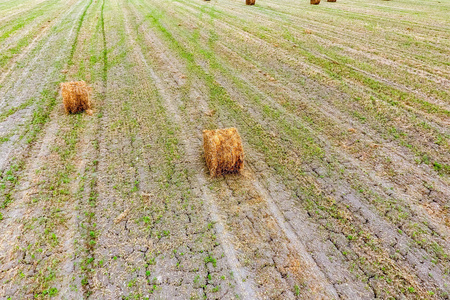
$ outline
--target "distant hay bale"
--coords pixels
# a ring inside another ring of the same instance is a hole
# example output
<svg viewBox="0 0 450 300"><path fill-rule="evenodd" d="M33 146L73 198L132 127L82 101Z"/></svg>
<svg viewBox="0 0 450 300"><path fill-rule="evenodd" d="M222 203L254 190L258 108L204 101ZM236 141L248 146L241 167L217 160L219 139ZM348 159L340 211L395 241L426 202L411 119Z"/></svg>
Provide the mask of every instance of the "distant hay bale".
<svg viewBox="0 0 450 300"><path fill-rule="evenodd" d="M244 153L240 136L236 128L226 128L228 129L206 130L203 131L203 142L206 162L210 172L211 178L222 174L233 173L239 173L242 171L244 164Z"/></svg>
<svg viewBox="0 0 450 300"><path fill-rule="evenodd" d="M336 2L336 0L327 0L327 2Z"/></svg>
<svg viewBox="0 0 450 300"><path fill-rule="evenodd" d="M90 89L84 81L78 81L74 82L66 82L60 84L64 107L66 113L76 113L86 111L87 114L92 115L90 96Z"/></svg>
<svg viewBox="0 0 450 300"><path fill-rule="evenodd" d="M310 0L310 4L317 5L320 3L320 0Z"/></svg>
<svg viewBox="0 0 450 300"><path fill-rule="evenodd" d="M255 1L257 0L246 0L246 5L255 5Z"/></svg>

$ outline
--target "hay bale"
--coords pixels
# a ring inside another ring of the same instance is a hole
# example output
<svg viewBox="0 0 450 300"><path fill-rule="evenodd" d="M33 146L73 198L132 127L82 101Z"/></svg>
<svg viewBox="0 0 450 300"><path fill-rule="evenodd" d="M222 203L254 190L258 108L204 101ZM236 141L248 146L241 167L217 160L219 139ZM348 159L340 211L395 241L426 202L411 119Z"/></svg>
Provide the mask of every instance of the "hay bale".
<svg viewBox="0 0 450 300"><path fill-rule="evenodd" d="M206 162L210 172L211 178L222 174L233 173L239 173L242 171L244 164L244 155L241 138L236 128L226 128L228 129L206 130L203 131L203 139L205 156Z"/></svg>
<svg viewBox="0 0 450 300"><path fill-rule="evenodd" d="M320 3L320 0L310 0L310 4L317 5Z"/></svg>
<svg viewBox="0 0 450 300"><path fill-rule="evenodd" d="M61 92L63 98L63 102L66 113L76 113L80 112L85 111L90 115L92 114L90 96L90 89L84 81L77 81L75 82L66 82L60 84Z"/></svg>
<svg viewBox="0 0 450 300"><path fill-rule="evenodd" d="M246 0L246 5L255 5L255 1L257 0Z"/></svg>
<svg viewBox="0 0 450 300"><path fill-rule="evenodd" d="M336 0L327 0L327 2L336 2Z"/></svg>

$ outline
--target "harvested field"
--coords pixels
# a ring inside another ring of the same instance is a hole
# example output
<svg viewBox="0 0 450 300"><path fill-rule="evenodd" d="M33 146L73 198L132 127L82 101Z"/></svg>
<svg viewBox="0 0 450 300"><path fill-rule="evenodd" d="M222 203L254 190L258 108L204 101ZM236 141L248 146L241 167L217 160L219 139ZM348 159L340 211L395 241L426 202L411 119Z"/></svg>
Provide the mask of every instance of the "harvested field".
<svg viewBox="0 0 450 300"><path fill-rule="evenodd" d="M311 5L308 1L282 0L258 0L253 7L239 0L0 0L0 299L271 299L449 299L450 295L450 0L429 1L407 0L342 0ZM212 177L205 160L203 130L237 127L245 154L245 166L240 173ZM86 81L95 108L92 114L66 114L60 91L61 82Z"/></svg>

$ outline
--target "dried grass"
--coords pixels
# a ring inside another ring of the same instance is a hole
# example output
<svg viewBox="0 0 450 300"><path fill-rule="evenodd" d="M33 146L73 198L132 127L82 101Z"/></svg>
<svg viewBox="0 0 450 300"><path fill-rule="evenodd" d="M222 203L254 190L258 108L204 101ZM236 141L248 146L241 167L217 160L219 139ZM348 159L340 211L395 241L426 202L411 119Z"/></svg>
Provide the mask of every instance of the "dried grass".
<svg viewBox="0 0 450 300"><path fill-rule="evenodd" d="M246 0L246 5L255 5L255 1L257 0Z"/></svg>
<svg viewBox="0 0 450 300"><path fill-rule="evenodd" d="M310 4L317 5L320 3L320 0L310 0Z"/></svg>
<svg viewBox="0 0 450 300"><path fill-rule="evenodd" d="M116 224L119 223L124 220L127 216L130 210L131 209L127 209L119 215L114 219L114 223Z"/></svg>
<svg viewBox="0 0 450 300"><path fill-rule="evenodd" d="M84 81L78 81L74 82L66 82L60 84L61 92L63 99L64 108L66 113L76 113L86 111L87 114L92 115L90 96L90 89Z"/></svg>
<svg viewBox="0 0 450 300"><path fill-rule="evenodd" d="M228 129L206 130L203 131L203 139L205 156L206 162L210 172L211 178L222 174L233 173L240 173L244 166L244 153L240 136L236 128L226 128Z"/></svg>

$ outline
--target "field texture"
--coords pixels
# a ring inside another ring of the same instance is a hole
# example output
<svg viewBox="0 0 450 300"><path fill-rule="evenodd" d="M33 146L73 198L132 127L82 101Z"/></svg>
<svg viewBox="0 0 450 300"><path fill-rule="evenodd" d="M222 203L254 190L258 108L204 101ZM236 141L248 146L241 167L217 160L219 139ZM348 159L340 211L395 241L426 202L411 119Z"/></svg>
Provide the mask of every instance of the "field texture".
<svg viewBox="0 0 450 300"><path fill-rule="evenodd" d="M246 6L242 0L0 0L0 299L249 299L450 299L450 0L345 0L313 6L306 0L257 0L255 6ZM244 174L209 178L202 147L202 129L236 127L242 136L245 153ZM58 83L85 80L92 88L93 114L65 115Z"/></svg>

